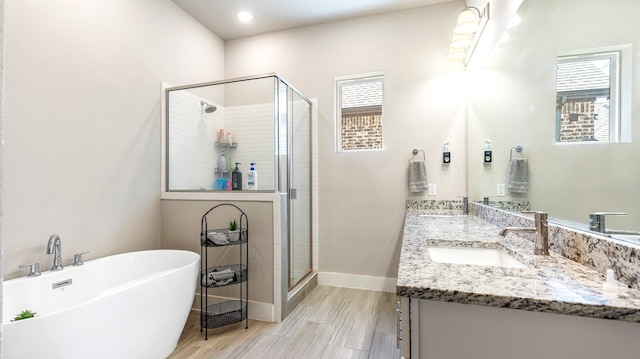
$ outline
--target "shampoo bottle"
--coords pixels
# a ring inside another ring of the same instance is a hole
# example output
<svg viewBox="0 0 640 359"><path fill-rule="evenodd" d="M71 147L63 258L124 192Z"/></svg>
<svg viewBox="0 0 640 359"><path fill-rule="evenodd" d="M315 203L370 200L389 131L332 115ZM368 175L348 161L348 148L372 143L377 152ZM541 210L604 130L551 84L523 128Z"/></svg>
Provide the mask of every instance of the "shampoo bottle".
<svg viewBox="0 0 640 359"><path fill-rule="evenodd" d="M223 152L219 159L218 164L216 170L216 181L213 189L220 190L226 190L227 187L228 177L225 177L226 169L227 168L226 164L227 160Z"/></svg>
<svg viewBox="0 0 640 359"><path fill-rule="evenodd" d="M257 172L255 169L255 163L251 163L250 165L251 165L249 172L247 174L247 190L257 190L258 188L258 183Z"/></svg>
<svg viewBox="0 0 640 359"><path fill-rule="evenodd" d="M239 168L238 165L242 163L240 163L235 162L236 166L232 173L232 190L242 190L242 173Z"/></svg>
<svg viewBox="0 0 640 359"><path fill-rule="evenodd" d="M227 160L224 154L225 153L222 153L218 162L218 171L220 176L222 176L227 169Z"/></svg>

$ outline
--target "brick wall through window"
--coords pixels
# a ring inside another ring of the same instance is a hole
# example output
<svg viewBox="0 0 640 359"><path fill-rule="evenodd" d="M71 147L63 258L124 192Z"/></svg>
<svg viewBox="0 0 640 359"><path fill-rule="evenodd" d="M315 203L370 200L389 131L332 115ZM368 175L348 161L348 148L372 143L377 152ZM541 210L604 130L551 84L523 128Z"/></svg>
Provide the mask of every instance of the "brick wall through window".
<svg viewBox="0 0 640 359"><path fill-rule="evenodd" d="M367 107L359 107L343 109L342 114L341 125L342 129L341 144L343 150L383 149L382 122L382 106L369 106Z"/></svg>
<svg viewBox="0 0 640 359"><path fill-rule="evenodd" d="M350 151L383 149L383 141L382 76L377 76L373 78L360 78L356 77L338 81L337 85L339 106L338 111L337 134L339 139L338 146L338 151Z"/></svg>

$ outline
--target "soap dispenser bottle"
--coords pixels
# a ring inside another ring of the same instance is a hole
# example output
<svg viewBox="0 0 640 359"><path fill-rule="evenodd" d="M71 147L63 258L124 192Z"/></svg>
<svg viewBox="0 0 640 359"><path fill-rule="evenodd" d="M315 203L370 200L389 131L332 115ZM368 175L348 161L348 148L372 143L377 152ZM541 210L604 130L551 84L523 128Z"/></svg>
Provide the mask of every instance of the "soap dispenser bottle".
<svg viewBox="0 0 640 359"><path fill-rule="evenodd" d="M247 190L257 190L258 188L258 183L257 172L255 169L255 164L257 163L253 163L249 164L251 165L250 169L247 174Z"/></svg>
<svg viewBox="0 0 640 359"><path fill-rule="evenodd" d="M235 168L232 173L232 190L242 190L242 173L239 168L238 165L242 164L237 162L234 164L236 164Z"/></svg>

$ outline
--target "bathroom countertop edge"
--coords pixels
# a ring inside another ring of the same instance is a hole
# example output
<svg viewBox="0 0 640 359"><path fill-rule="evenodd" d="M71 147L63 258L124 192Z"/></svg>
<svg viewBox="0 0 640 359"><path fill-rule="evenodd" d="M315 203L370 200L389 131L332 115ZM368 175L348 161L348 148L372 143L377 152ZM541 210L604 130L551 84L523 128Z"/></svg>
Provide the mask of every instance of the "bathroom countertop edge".
<svg viewBox="0 0 640 359"><path fill-rule="evenodd" d="M604 277L597 272L554 253L549 257L540 257L532 255L533 244L526 239L516 235L505 238L498 236L498 227L477 217L464 215L440 216L429 216L426 212L408 211L405 217L405 221L396 287L396 294L402 297L539 312L635 322L640 322L640 291L619 284L617 296L603 291ZM457 245L467 246L471 243L494 242L522 253L526 269L518 269L433 262L429 257L427 242L451 242Z"/></svg>

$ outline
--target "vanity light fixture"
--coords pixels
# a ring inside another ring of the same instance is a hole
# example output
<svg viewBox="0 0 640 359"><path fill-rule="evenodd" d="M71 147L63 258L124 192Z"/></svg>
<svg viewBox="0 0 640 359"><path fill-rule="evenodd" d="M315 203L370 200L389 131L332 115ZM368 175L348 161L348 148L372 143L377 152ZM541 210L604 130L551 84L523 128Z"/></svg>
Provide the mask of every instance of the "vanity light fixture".
<svg viewBox="0 0 640 359"><path fill-rule="evenodd" d="M516 27L521 23L522 19L516 12L512 18L509 23L507 27L507 31Z"/></svg>
<svg viewBox="0 0 640 359"><path fill-rule="evenodd" d="M516 13L512 18L509 23L507 27L503 33L495 47L493 49L491 55L493 57L501 52L501 48L504 44L510 40L509 31L516 27L520 24L522 20L520 16Z"/></svg>
<svg viewBox="0 0 640 359"><path fill-rule="evenodd" d="M449 46L449 52L447 56L447 68L465 68L468 64L472 56L481 35L489 19L489 3L487 3L482 12L477 7L465 7L458 17L453 33L452 39Z"/></svg>

